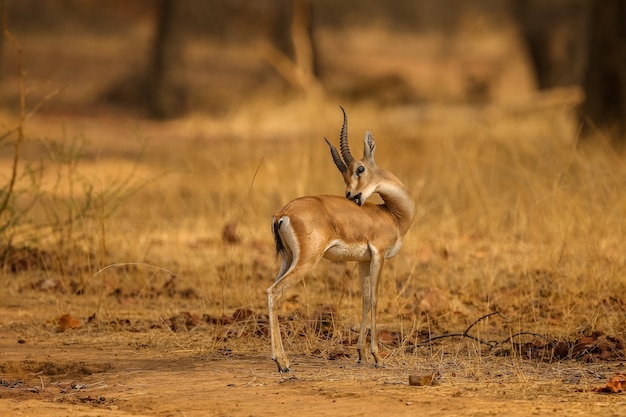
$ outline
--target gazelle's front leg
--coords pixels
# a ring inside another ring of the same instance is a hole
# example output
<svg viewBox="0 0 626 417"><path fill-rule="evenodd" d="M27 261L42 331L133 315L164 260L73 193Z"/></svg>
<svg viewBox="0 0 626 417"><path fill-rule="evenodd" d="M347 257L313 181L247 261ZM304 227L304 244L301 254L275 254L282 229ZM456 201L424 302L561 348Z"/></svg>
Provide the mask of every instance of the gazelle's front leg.
<svg viewBox="0 0 626 417"><path fill-rule="evenodd" d="M376 367L384 367L378 353L377 330L376 320L377 310L377 296L379 279L384 262L384 258L370 246L370 250L372 253L372 258L370 263L369 280L370 286L369 284L370 293L369 298L370 302L371 328L370 332L371 336L370 340L371 340L370 352L374 358Z"/></svg>
<svg viewBox="0 0 626 417"><path fill-rule="evenodd" d="M379 367L383 365L378 354L378 349L376 325L376 308L377 286L384 259L379 254L375 249L370 246L371 258L370 262L359 262L359 270L362 286L362 313L359 337L357 343L358 363L363 362L365 358L364 345L366 341L368 313L370 320L370 351L375 361L375 365Z"/></svg>
<svg viewBox="0 0 626 417"><path fill-rule="evenodd" d="M371 294L370 265L370 261L366 262L359 262L359 272L362 289L362 312L359 335L357 343L358 363L365 361L364 344L366 339L368 314L370 310L371 304L370 298Z"/></svg>

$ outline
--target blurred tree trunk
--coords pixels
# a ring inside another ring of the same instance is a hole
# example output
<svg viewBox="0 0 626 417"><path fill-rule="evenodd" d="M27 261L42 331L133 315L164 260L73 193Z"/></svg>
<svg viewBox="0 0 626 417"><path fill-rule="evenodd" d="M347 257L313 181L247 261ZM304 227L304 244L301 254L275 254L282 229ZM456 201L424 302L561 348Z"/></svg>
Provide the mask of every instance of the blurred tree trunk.
<svg viewBox="0 0 626 417"><path fill-rule="evenodd" d="M4 24L3 27L1 30L2 33L0 35L0 79L3 77L2 68L3 48L4 42Z"/></svg>
<svg viewBox="0 0 626 417"><path fill-rule="evenodd" d="M276 12L276 16L275 23L271 25L270 34L270 42L283 54L290 59L293 60L295 56L293 44L290 31L292 6L291 8L292 0L279 0L275 2Z"/></svg>
<svg viewBox="0 0 626 417"><path fill-rule="evenodd" d="M319 66L318 51L314 36L313 11L312 3L308 0L282 0L280 14L277 20L272 33L271 45L266 45L262 53L264 59L293 87L299 89L309 96L314 97L324 93L319 81Z"/></svg>
<svg viewBox="0 0 626 417"><path fill-rule="evenodd" d="M314 28L313 23L313 7L310 0L292 0L292 16L290 29L294 51L294 60L300 68L312 77L316 78L319 76L318 55L317 47L313 33Z"/></svg>
<svg viewBox="0 0 626 417"><path fill-rule="evenodd" d="M187 88L186 84L180 75L184 65L183 54L184 41L181 31L181 13L188 3L181 0L159 0L154 3L156 15L153 36L147 58L147 64L145 69L126 75L106 88L102 95L102 99L117 106L128 107L145 111L148 116L155 119L169 119L183 115L187 110Z"/></svg>
<svg viewBox="0 0 626 417"><path fill-rule="evenodd" d="M0 28L0 80L3 76L2 69L3 49L5 34L5 30L9 30L6 27L7 23L6 21L7 19L6 14L7 14L6 5L4 0L0 0L0 11L1 15L0 17L1 21Z"/></svg>
<svg viewBox="0 0 626 417"><path fill-rule="evenodd" d="M606 131L613 140L622 145L626 145L626 0L517 0L514 12L520 24L520 28L529 50L529 54L536 73L537 84L540 89L562 86L580 85L586 95L580 110L583 126L583 138L599 130Z"/></svg>
<svg viewBox="0 0 626 417"><path fill-rule="evenodd" d="M521 33L526 43L535 74L537 86L541 89L545 89L554 87L580 85L583 78L586 56L586 46L589 0L518 0L515 4L514 13L519 23Z"/></svg>
<svg viewBox="0 0 626 417"><path fill-rule="evenodd" d="M176 69L182 67L183 55L183 43L181 38L178 14L180 3L176 0L159 0L157 8L157 19L151 55L150 66L148 70L146 86L146 96L149 115L154 118L161 119L167 119L182 115L186 109L186 88L182 81L175 76Z"/></svg>
<svg viewBox="0 0 626 417"><path fill-rule="evenodd" d="M626 145L626 2L622 0L595 0L592 5L588 47L589 51L583 87L586 94L586 99L582 107L582 116L585 122L586 130L598 128L607 131L612 139L622 146Z"/></svg>

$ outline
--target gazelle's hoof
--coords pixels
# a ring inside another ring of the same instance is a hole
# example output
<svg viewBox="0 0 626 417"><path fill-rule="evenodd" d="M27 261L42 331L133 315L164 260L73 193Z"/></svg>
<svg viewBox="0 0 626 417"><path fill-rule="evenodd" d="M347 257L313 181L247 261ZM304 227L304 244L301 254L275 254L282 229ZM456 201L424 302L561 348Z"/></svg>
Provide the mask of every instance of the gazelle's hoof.
<svg viewBox="0 0 626 417"><path fill-rule="evenodd" d="M286 359L284 362L277 359L274 359L277 365L279 374L280 373L285 373L290 371L289 367L289 363Z"/></svg>
<svg viewBox="0 0 626 417"><path fill-rule="evenodd" d="M378 352L372 352L372 356L373 356L375 362L374 364L375 368L380 369L385 368L385 366L380 358L380 357L378 354Z"/></svg>
<svg viewBox="0 0 626 417"><path fill-rule="evenodd" d="M358 356L357 363L358 364L366 363L365 357L361 350L359 350L357 349Z"/></svg>

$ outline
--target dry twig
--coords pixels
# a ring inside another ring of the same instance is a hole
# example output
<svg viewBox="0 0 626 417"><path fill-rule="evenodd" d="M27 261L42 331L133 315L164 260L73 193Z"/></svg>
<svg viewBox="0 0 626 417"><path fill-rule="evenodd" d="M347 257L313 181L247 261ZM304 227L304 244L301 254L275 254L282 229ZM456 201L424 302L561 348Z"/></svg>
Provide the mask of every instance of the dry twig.
<svg viewBox="0 0 626 417"><path fill-rule="evenodd" d="M433 341L445 338L456 337L462 337L471 339L480 343L488 346L491 348L498 346L500 343L496 341L486 341L484 340L469 334L470 330L477 324L481 321L485 319L494 315L497 315L506 321L510 320L497 311L493 311L480 317L468 326L464 332L460 333L451 333L435 336L429 337L428 340L422 342L416 345L419 346L430 345Z"/></svg>

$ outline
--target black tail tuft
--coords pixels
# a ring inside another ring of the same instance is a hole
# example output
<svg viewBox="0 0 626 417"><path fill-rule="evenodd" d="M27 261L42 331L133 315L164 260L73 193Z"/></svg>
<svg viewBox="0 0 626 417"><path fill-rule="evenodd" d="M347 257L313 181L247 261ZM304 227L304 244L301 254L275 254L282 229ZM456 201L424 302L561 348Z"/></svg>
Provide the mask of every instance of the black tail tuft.
<svg viewBox="0 0 626 417"><path fill-rule="evenodd" d="M279 231L281 225L281 221L279 220L275 220L273 226L273 232L276 248L277 255L281 253L285 250L285 247L280 236Z"/></svg>

